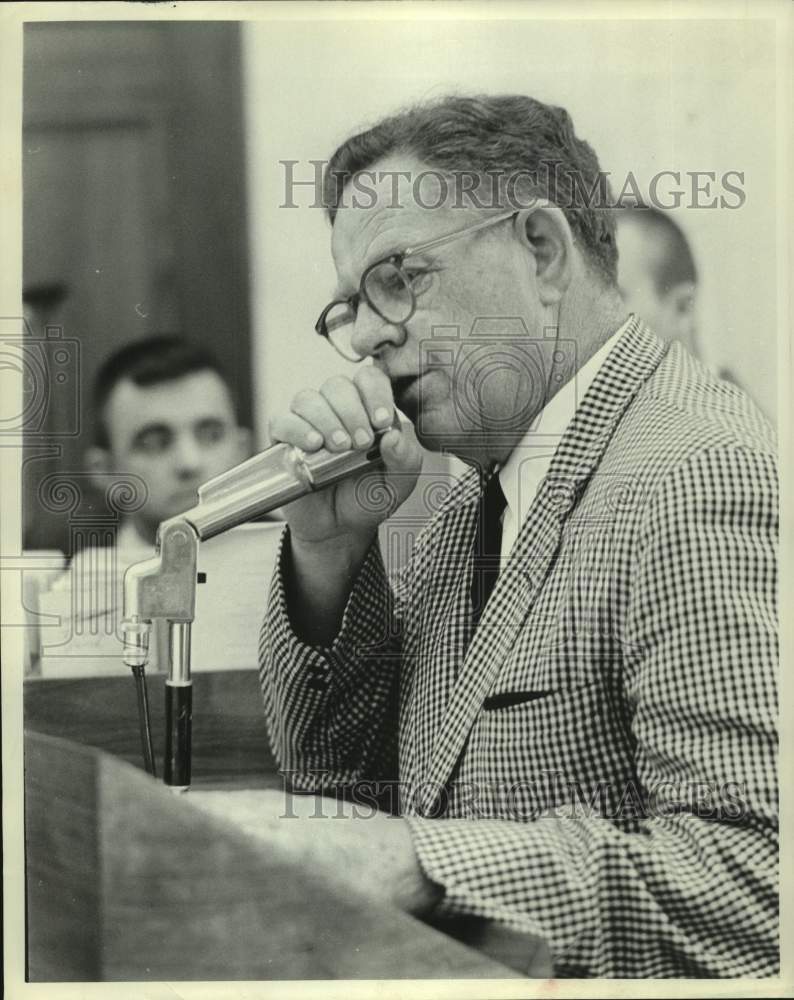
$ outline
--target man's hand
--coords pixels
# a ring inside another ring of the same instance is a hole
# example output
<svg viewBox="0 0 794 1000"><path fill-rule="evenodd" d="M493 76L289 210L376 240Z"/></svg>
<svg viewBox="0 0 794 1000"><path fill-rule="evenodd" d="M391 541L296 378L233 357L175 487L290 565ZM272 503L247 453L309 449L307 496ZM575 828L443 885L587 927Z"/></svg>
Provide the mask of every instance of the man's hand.
<svg viewBox="0 0 794 1000"><path fill-rule="evenodd" d="M406 500L414 488L422 465L422 452L411 425L386 430L380 441L380 453L385 468L365 470L285 506L284 512L290 527L289 569L286 584L291 624L300 639L314 645L329 645L337 633L350 591L377 533L378 525ZM289 412L277 416L271 423L272 438L312 452L323 446L333 452L371 448L375 433L391 427L394 417L394 403L390 382L384 373L370 366L359 370L353 380L339 375L328 380L319 391L305 390L295 395Z"/></svg>
<svg viewBox="0 0 794 1000"><path fill-rule="evenodd" d="M319 796L270 791L191 792L188 801L243 828L246 833L267 841L271 847L302 868L315 870L360 896L381 904L391 905L414 915L427 914L440 900L444 891L424 875L417 860L408 826L404 820L376 811L358 809L350 803Z"/></svg>
<svg viewBox="0 0 794 1000"><path fill-rule="evenodd" d="M329 544L340 538L365 537L370 542L378 526L412 492L422 464L422 452L410 425L401 429L389 429L394 419L394 401L390 382L384 373L372 367L358 369L353 380L341 375L328 379L319 390L305 389L295 395L288 412L280 414L271 421L271 435L274 441L282 441L299 447L309 453L323 447L332 452L344 452L353 449L366 451L373 446L375 432L386 431L379 445L385 469L379 472L369 470L289 504L283 511L289 524L294 547L304 548L316 544ZM364 502L359 485L362 476L377 477L364 495L391 496L391 505Z"/></svg>

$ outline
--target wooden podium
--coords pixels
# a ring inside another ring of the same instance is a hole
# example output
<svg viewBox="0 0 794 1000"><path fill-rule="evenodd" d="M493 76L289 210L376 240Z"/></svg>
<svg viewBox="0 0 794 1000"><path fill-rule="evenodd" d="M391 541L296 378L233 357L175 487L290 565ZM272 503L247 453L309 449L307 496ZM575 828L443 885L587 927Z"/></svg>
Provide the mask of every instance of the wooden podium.
<svg viewBox="0 0 794 1000"><path fill-rule="evenodd" d="M25 684L25 791L27 882L27 963L29 981L255 980L516 977L516 971L436 929L399 911L348 897L320 871L299 869L229 823L190 805L190 796L177 796L141 769L133 680L129 677L68 680L31 680ZM220 672L194 676L194 785L202 789L282 787L267 743L256 671ZM156 753L162 754L162 678L149 677ZM533 973L531 943L523 940L521 966L532 975L545 974L544 958ZM461 938L477 944L478 932L472 927L462 929Z"/></svg>

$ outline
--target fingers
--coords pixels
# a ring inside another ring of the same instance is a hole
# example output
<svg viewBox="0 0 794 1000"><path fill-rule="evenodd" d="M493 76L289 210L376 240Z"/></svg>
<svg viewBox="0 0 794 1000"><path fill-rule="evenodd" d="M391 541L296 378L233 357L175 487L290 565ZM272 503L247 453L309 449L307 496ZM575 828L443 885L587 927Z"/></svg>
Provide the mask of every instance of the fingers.
<svg viewBox="0 0 794 1000"><path fill-rule="evenodd" d="M389 427L394 418L394 401L391 385L387 376L377 368L371 367L364 367L355 373L354 382L366 409L371 425L379 430Z"/></svg>
<svg viewBox="0 0 794 1000"><path fill-rule="evenodd" d="M314 427L323 437L325 447L332 451L345 451L365 443L360 432L364 431L368 444L371 439L368 429L368 416L351 381L342 377L337 377L326 382L320 391L309 389L302 390L294 398L291 405L292 411Z"/></svg>
<svg viewBox="0 0 794 1000"><path fill-rule="evenodd" d="M273 442L282 442L299 447L306 451L317 451L323 444L323 436L308 422L294 413L288 412L274 417L270 422L270 437Z"/></svg>
<svg viewBox="0 0 794 1000"><path fill-rule="evenodd" d="M389 380L383 373L373 368L366 368L357 373L354 382L344 376L336 376L327 380L319 390L305 389L296 394L292 402L290 412L274 418L271 424L271 433L274 439L294 444L311 451L323 445L330 451L345 451L352 448L367 449L373 444L375 432L390 426L394 418L394 404Z"/></svg>

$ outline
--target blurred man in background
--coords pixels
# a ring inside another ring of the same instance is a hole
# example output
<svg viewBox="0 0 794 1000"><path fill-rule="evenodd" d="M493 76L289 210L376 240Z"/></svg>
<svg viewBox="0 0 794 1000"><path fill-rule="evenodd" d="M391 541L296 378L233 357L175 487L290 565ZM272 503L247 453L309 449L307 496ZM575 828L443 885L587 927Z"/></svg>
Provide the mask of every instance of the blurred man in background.
<svg viewBox="0 0 794 1000"><path fill-rule="evenodd" d="M157 336L130 344L108 358L98 372L94 386L95 442L87 454L87 464L104 486L108 474L132 474L139 477L147 487L145 503L122 523L117 540L118 550L137 554L140 559L152 553L158 524L196 504L198 486L250 456L251 432L238 425L232 391L217 360L206 350L175 336Z"/></svg>
<svg viewBox="0 0 794 1000"><path fill-rule="evenodd" d="M679 340L694 354L699 356L696 316L697 271L691 249L683 232L669 214L652 207L639 205L620 210L616 215L618 226L619 271L618 280L621 295L629 310L642 317L656 334L668 341Z"/></svg>
<svg viewBox="0 0 794 1000"><path fill-rule="evenodd" d="M115 477L139 490L119 526L113 547L101 547L91 544L73 553L70 567L38 601L42 609L64 621L64 635L47 634L41 667L30 666L54 676L71 676L75 670L96 673L117 671L119 651L116 636L122 613L122 579L127 567L154 554L158 524L196 505L199 486L250 456L251 433L238 424L233 393L216 358L203 348L174 336L156 336L129 344L109 357L100 368L93 386L94 442L86 454L86 465L103 495ZM154 669L162 669L167 661L167 630L158 625L152 647Z"/></svg>

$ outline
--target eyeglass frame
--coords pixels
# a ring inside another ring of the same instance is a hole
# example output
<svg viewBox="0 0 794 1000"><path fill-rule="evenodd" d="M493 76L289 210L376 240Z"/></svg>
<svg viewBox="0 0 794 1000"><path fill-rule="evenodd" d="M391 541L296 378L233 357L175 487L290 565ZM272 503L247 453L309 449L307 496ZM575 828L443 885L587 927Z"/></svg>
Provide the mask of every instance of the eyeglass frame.
<svg viewBox="0 0 794 1000"><path fill-rule="evenodd" d="M337 352L348 360L358 363L364 360L366 356L354 359L344 354L331 339L326 326L326 318L331 309L338 305L346 305L354 309L357 318L359 302L363 301L386 323L391 325L404 324L412 318L417 309L417 297L410 278L402 272L402 266L406 258L411 257L450 243L464 236L496 225L518 215L520 210L511 210L435 238L434 239L386 256L375 261L366 267L361 276L358 290L346 298L335 299L326 305L315 324L315 332L327 340ZM365 285L368 275L375 269L390 262L401 274L411 297L411 309L405 318L396 322L387 318L365 292Z"/></svg>

